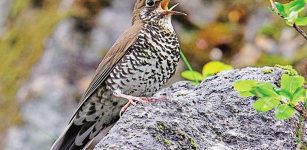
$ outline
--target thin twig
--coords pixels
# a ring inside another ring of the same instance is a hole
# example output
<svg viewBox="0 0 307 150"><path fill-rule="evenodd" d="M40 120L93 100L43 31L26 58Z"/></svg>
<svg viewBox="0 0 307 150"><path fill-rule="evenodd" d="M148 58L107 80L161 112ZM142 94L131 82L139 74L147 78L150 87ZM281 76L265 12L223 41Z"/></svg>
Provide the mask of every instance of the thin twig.
<svg viewBox="0 0 307 150"><path fill-rule="evenodd" d="M292 26L292 27L296 29L296 31L300 34L307 40L307 36L306 32L294 23ZM274 12L280 16L280 17L284 18L285 17L281 15L277 9L276 5L275 4L275 0L269 0L271 4L271 6Z"/></svg>
<svg viewBox="0 0 307 150"><path fill-rule="evenodd" d="M197 84L199 84L199 81L197 79L195 74L193 73L194 71L191 65L187 59L182 51L183 50L180 50L180 54L181 58L182 59L189 70L190 71L192 72L193 77L195 81L193 81Z"/></svg>
<svg viewBox="0 0 307 150"><path fill-rule="evenodd" d="M273 10L276 11L277 9L275 3L275 1L274 0L270 0L271 5Z"/></svg>
<svg viewBox="0 0 307 150"><path fill-rule="evenodd" d="M306 121L307 119L307 112L306 108L305 108L303 103L301 103L296 106L295 107L296 110L303 116Z"/></svg>
<svg viewBox="0 0 307 150"><path fill-rule="evenodd" d="M293 26L307 41L307 35L304 31L304 30L299 27L294 23Z"/></svg>

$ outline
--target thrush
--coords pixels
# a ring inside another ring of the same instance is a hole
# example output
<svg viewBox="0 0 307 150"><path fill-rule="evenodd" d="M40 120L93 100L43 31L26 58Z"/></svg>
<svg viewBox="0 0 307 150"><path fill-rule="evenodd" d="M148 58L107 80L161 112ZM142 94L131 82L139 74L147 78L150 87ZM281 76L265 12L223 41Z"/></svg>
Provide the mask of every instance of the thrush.
<svg viewBox="0 0 307 150"><path fill-rule="evenodd" d="M85 148L96 135L100 132L106 130L120 118L120 114L125 111L130 104L135 104L136 101L146 102L149 101L146 97L150 97L162 87L172 76L175 72L179 59L179 53L180 45L176 34L171 22L172 15L183 13L172 10L178 5L176 5L169 9L168 6L170 0L136 0L133 12L132 22L132 26L123 33L111 48L102 61L97 69L94 77L88 88L81 98L81 101L68 126L61 136L57 139L51 149L54 150L77 150Z"/></svg>

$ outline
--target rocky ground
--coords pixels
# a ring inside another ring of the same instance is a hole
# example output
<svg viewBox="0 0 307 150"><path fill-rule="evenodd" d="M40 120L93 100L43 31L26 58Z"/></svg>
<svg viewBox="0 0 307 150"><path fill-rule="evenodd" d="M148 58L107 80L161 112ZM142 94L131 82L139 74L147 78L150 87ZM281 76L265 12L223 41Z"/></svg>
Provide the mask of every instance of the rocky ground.
<svg viewBox="0 0 307 150"><path fill-rule="evenodd" d="M195 86L188 82L178 82L156 94L156 96L163 95L168 97L167 101L149 104L139 104L130 108L122 117L110 131L108 135L104 138L96 145L95 150L112 149L192 149L231 150L229 149L268 149L273 150L288 149L286 150L295 149L297 145L296 130L298 123L297 118L285 121L279 121L274 118L274 113L258 113L252 107L255 98L243 98L233 89L233 83L238 80L245 79L251 79L274 83L278 83L283 72L283 70L274 67L272 73L266 74L264 71L272 68L264 68L246 68L246 69L223 72L204 81L199 86ZM307 137L307 131L305 130L304 136Z"/></svg>

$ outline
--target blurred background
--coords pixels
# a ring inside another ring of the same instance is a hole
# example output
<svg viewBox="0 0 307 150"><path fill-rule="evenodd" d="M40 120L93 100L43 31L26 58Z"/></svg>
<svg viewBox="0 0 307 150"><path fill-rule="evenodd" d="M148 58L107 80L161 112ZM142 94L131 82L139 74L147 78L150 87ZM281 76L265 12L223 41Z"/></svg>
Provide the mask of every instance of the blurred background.
<svg viewBox="0 0 307 150"><path fill-rule="evenodd" d="M69 119L77 105L82 93L87 87L96 68L102 58L123 30L131 25L131 16L134 0L0 0L0 122L0 149L13 150L48 150L53 142L68 123ZM269 8L270 4L268 0L252 0L247 1L237 0L173 0L171 3L180 2L180 10L190 14L186 17L176 16L173 22L181 41L182 50L186 55L195 70L200 71L205 63L214 60L218 60L239 68L249 66L274 66L275 64L292 65L303 75L307 78L307 41L292 28L286 25L283 19L271 13ZM176 76L172 82L182 80L179 73L187 68L181 62ZM306 32L307 28L303 28Z"/></svg>

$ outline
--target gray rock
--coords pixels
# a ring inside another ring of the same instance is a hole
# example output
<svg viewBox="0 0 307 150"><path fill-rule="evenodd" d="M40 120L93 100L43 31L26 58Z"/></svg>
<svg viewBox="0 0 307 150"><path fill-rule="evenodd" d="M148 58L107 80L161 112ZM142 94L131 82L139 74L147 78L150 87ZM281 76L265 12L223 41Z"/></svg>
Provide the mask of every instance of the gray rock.
<svg viewBox="0 0 307 150"><path fill-rule="evenodd" d="M246 68L246 69L223 72L204 81L198 86L194 86L189 82L178 82L156 94L155 96L166 96L169 100L155 103L141 104L130 107L128 110L104 138L96 145L95 150L110 149L203 149L221 150L236 149L295 149L296 144L295 128L297 125L297 119L293 119L289 121L279 121L275 119L273 112L265 113L258 113L252 107L252 103L256 100L253 98L242 98L233 88L233 83L238 80L243 79L254 79L267 82L278 83L283 71L277 68L266 68ZM273 69L272 73L266 74L262 70Z"/></svg>

